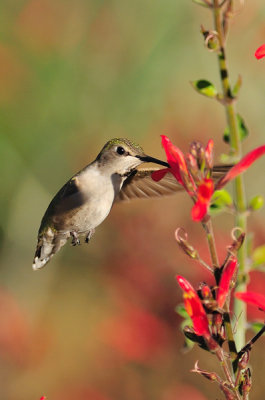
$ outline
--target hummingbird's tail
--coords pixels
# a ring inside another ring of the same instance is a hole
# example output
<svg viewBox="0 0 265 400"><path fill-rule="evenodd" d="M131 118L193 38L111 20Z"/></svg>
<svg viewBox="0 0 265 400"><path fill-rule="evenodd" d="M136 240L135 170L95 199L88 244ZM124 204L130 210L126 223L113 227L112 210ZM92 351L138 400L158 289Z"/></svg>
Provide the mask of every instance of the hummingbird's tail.
<svg viewBox="0 0 265 400"><path fill-rule="evenodd" d="M59 251L61 247L65 244L69 236L56 233L49 227L42 235L39 235L35 254L32 266L33 270L37 270L45 266L53 256L53 255Z"/></svg>

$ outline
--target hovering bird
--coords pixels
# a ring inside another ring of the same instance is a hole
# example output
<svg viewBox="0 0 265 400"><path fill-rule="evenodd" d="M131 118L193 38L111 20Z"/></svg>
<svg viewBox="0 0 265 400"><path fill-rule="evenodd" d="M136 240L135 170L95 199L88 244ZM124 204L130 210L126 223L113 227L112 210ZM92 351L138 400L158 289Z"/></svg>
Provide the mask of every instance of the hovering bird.
<svg viewBox="0 0 265 400"><path fill-rule="evenodd" d="M146 155L141 147L128 139L116 138L107 142L94 161L85 167L70 179L57 193L49 205L42 219L38 234L37 245L32 267L37 270L45 266L53 256L71 237L72 246L80 244L79 236L85 236L85 243L89 242L97 226L101 224L108 215L114 202L128 200L134 198L154 197L169 194L183 189L172 175L168 174L159 182L152 181L151 173L157 169L136 169L141 163L153 163L168 167L168 163Z"/></svg>
<svg viewBox="0 0 265 400"><path fill-rule="evenodd" d="M137 166L143 163L154 163L169 167L168 163L146 155L140 146L127 139L116 138L107 142L94 161L88 165L71 178L59 191L51 201L42 219L38 234L38 240L32 268L37 270L43 267L51 258L67 241L71 236L73 245L80 244L79 236L85 236L85 243L89 242L97 226L102 223L109 213L114 202L125 200L135 197L159 196L175 190L178 185L174 182L174 178L170 180L169 187L163 183L155 183L151 178L151 173L155 169L145 170L136 170Z"/></svg>

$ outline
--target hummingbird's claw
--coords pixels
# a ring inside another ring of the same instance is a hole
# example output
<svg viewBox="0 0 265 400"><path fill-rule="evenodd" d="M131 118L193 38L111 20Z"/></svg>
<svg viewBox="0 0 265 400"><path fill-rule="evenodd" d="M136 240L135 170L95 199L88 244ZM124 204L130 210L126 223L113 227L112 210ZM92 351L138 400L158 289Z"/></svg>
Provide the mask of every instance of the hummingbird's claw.
<svg viewBox="0 0 265 400"><path fill-rule="evenodd" d="M88 233L85 239L85 243L89 243L90 240L95 231L95 229L91 229Z"/></svg>
<svg viewBox="0 0 265 400"><path fill-rule="evenodd" d="M72 241L71 243L73 246L80 245L80 241L78 237L78 234L75 232L70 232L70 233L72 237Z"/></svg>

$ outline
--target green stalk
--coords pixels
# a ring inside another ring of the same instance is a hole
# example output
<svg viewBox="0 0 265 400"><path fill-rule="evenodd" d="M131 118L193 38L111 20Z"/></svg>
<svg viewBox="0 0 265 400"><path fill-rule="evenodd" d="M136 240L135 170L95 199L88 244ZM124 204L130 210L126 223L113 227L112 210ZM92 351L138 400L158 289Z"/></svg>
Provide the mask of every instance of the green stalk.
<svg viewBox="0 0 265 400"><path fill-rule="evenodd" d="M236 100L233 96L229 79L225 50L225 36L223 28L224 16L218 0L213 0L213 12L215 25L215 29L218 34L218 38L220 47L218 57L218 61L221 78L225 110L226 110L226 117L229 128L230 136L230 145L231 153L238 161L242 156L241 143L237 121L236 108L235 104ZM240 176L235 179L234 187L235 197L235 205L237 210L235 224L239 227L246 233L247 229L246 216L246 202L243 178L244 177ZM234 313L238 319L237 324L237 328L235 334L235 341L238 348L242 348L245 343L246 321L246 308L245 303L235 298L234 307ZM246 259L246 242L245 240L238 253L239 266L238 283L235 291L246 291L246 285L247 264Z"/></svg>
<svg viewBox="0 0 265 400"><path fill-rule="evenodd" d="M210 218L206 223L202 223L202 225L206 232L208 245L211 258L213 267L215 271L215 269L220 267L217 253L216 249L215 240L213 232L212 222Z"/></svg>

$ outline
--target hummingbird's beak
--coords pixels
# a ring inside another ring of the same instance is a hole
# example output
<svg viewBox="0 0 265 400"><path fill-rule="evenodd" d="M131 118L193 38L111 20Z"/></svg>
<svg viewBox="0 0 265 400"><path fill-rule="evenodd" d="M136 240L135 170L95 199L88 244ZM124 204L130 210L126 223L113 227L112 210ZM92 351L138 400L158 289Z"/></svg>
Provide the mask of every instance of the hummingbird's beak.
<svg viewBox="0 0 265 400"><path fill-rule="evenodd" d="M141 156L137 155L136 157L138 158L143 162L150 162L158 164L164 166L168 168L170 167L168 163L152 157L145 155L146 156Z"/></svg>

